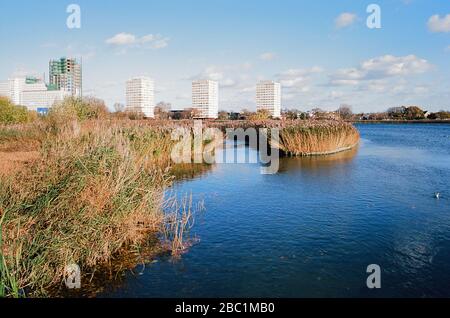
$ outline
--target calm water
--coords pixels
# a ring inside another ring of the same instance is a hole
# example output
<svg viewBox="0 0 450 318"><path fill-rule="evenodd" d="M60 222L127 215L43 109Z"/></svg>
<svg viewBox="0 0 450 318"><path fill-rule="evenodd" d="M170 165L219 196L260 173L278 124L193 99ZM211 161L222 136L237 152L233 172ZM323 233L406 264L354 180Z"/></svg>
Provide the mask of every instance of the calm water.
<svg viewBox="0 0 450 318"><path fill-rule="evenodd" d="M193 232L202 240L176 262L164 259L147 266L141 275L127 274L120 287L111 288L101 296L111 297L424 297L439 296L450 297L450 125L359 125L363 141L358 150L329 157L300 159L282 159L280 173L276 175L261 175L259 165L217 165L208 173L175 186L177 193L193 193L195 198L204 200L207 211L198 219ZM366 269L369 264L379 264L382 269L382 289L369 291L366 286ZM442 197L439 201L434 198L434 192L440 192Z"/></svg>

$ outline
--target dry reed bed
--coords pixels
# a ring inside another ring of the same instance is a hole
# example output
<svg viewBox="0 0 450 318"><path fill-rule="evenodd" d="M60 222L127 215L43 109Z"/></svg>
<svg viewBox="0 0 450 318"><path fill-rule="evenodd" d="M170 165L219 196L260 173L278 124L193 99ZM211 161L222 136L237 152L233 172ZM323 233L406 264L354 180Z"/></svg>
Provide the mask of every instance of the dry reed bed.
<svg viewBox="0 0 450 318"><path fill-rule="evenodd" d="M39 146L40 158L16 173L0 179L0 296L45 296L49 288L62 282L65 266L74 263L80 265L83 271L90 271L98 265L110 262L120 250L142 244L153 234L168 233L168 227L177 230L170 237L175 254L182 248L184 232L180 230L190 219L191 213L184 204L182 214L171 214L169 219L162 209L164 188L172 181L165 167L173 144L167 129L152 129L122 123L93 121L80 122L73 120L64 124L35 126L28 128L40 130Z"/></svg>
<svg viewBox="0 0 450 318"><path fill-rule="evenodd" d="M332 121L328 122L319 122L295 125L284 127L281 131L278 147L286 156L302 156L325 155L331 154L352 149L359 143L360 137L358 130L350 124L343 122Z"/></svg>

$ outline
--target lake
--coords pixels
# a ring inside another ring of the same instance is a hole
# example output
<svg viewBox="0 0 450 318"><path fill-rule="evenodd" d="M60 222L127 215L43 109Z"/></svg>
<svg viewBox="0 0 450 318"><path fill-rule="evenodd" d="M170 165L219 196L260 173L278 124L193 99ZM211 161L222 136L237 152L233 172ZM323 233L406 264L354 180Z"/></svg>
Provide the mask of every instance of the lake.
<svg viewBox="0 0 450 318"><path fill-rule="evenodd" d="M178 260L163 258L127 273L119 286L107 288L100 296L105 297L450 297L450 124L362 124L357 126L361 133L362 140L359 149L327 157L281 159L279 173L275 175L261 175L259 164L222 164L213 166L209 171L192 179L177 183L171 191L181 194L192 194L195 200L204 200L206 211L198 215L192 234L201 240ZM371 290L366 285L368 264L378 264L381 268L381 289ZM246 148L241 145L237 151L245 154ZM433 195L437 192L442 193L439 200Z"/></svg>

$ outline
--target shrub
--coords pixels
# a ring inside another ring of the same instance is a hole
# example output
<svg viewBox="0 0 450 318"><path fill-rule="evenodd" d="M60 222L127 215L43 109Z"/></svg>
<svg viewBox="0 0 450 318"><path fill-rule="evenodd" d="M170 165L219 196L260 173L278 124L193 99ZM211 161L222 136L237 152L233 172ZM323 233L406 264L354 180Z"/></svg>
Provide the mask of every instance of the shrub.
<svg viewBox="0 0 450 318"><path fill-rule="evenodd" d="M36 117L32 112L28 111L26 107L14 105L8 98L2 97L0 95L0 124L12 124L25 123L30 121Z"/></svg>
<svg viewBox="0 0 450 318"><path fill-rule="evenodd" d="M73 117L79 120L96 119L102 118L106 117L109 113L103 101L99 99L92 97L81 98L75 97L67 97L61 102L56 104L51 108L49 112L49 116L62 115Z"/></svg>

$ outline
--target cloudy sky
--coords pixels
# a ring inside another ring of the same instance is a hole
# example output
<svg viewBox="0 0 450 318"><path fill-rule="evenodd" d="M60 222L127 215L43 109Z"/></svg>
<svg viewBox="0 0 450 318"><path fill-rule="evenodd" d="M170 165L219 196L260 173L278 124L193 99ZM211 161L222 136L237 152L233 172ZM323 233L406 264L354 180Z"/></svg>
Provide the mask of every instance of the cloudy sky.
<svg viewBox="0 0 450 318"><path fill-rule="evenodd" d="M84 93L94 95L105 100L109 106L125 100L125 81L133 76L148 75L156 82L156 101L171 102L174 108L189 107L191 97L191 81L200 77L220 81L220 108L226 110L255 109L255 84L257 80L270 79L281 81L283 89L283 108L296 108L304 110L319 107L332 110L343 104L350 104L356 112L380 111L392 106L416 104L430 110L450 109L450 0L391 0L381 1L342 0L338 1L320 0L313 1L291 0L163 0L156 1L120 0L109 1L103 0L29 0L0 1L0 38L2 43L0 53L0 79L26 74L42 74L48 71L48 59L63 56L83 56ZM66 8L73 2L81 7L81 29L69 29L66 24L67 17ZM375 2L381 9L381 29L367 28L367 6Z"/></svg>

